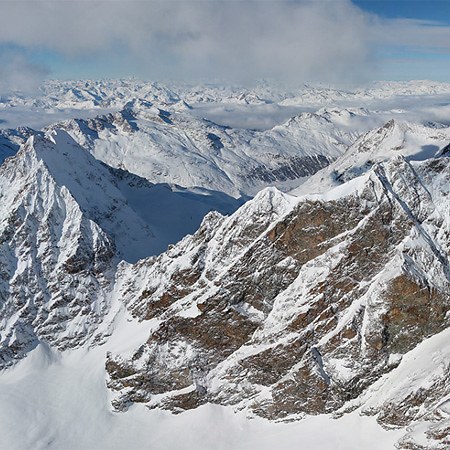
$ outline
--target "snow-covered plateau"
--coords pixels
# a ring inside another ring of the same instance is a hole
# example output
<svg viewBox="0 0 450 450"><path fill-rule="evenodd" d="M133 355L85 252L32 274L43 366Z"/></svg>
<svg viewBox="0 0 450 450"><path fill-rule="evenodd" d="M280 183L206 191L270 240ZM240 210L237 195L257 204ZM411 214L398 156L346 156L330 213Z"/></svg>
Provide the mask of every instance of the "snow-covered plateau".
<svg viewBox="0 0 450 450"><path fill-rule="evenodd" d="M290 91L261 84L254 88L168 85L131 80L47 82L35 98L16 94L0 99L0 344L0 449L286 449L325 450L450 449L450 85L430 82L379 83L369 88L346 91L307 85Z"/></svg>

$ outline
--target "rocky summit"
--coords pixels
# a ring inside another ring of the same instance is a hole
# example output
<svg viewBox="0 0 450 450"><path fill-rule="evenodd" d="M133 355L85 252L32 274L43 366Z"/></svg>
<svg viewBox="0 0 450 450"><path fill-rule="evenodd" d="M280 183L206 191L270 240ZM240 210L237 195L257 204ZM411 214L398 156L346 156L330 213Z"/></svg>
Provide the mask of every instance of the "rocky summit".
<svg viewBox="0 0 450 450"><path fill-rule="evenodd" d="M116 409L124 410L134 402L144 402L151 408L159 407L178 412L209 402L230 405L270 419L287 419L307 414L344 413L362 405L364 413L375 415L384 426L405 426L418 421L429 421L431 434L448 426L444 405L447 392L448 361L436 354L432 362L438 371L430 382L428 373L415 372L410 389L369 407L375 399L380 385L385 386L410 364L409 355L430 342L444 338L449 324L450 295L449 234L449 203L450 159L439 158L413 164L400 157L376 166L369 173L321 196L294 198L273 189L265 190L230 217L208 216L196 234L187 238L156 259L119 270L121 296L132 314L149 325L149 336L129 355L109 354L106 363L109 387L116 392L113 404Z"/></svg>

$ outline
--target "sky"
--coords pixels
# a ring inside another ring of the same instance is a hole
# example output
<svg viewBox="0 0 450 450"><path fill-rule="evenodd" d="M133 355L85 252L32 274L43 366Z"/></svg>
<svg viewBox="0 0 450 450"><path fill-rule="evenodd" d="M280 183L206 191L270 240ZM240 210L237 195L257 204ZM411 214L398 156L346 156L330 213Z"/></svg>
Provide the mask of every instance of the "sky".
<svg viewBox="0 0 450 450"><path fill-rule="evenodd" d="M319 82L337 86L360 85L376 80L429 79L439 81L450 81L450 1L402 0L94 0L0 0L0 14L3 19L0 29L0 95L13 90L32 91L46 78L72 79L134 77L151 80L191 82L220 82L250 84L262 79L285 84L299 84L305 82Z"/></svg>

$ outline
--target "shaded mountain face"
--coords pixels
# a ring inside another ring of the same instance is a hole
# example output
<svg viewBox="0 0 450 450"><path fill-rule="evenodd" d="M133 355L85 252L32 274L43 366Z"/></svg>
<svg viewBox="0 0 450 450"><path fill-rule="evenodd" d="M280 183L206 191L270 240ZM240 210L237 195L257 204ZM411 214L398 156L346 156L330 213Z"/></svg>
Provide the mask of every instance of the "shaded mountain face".
<svg viewBox="0 0 450 450"><path fill-rule="evenodd" d="M199 231L156 259L121 268L118 273L120 294L132 314L149 324L149 337L130 354L110 354L107 359L108 385L115 392L114 407L122 411L135 401L179 412L207 402L231 405L271 419L298 417L302 415L346 411L362 406L364 414L378 414L378 420L387 426L404 426L418 420L432 420L440 431L447 416L435 411L447 394L448 362L438 353L433 356L436 376L425 380L428 374L417 370L410 387L378 402L377 385L387 386L411 361L410 352L420 352L420 346L441 336L449 325L450 293L449 236L449 203L450 159L442 158L413 163L399 157L387 163L376 165L372 171L324 195L296 199L272 189L265 190L230 217L208 216Z"/></svg>
<svg viewBox="0 0 450 450"><path fill-rule="evenodd" d="M0 129L0 165L7 158L15 155L19 149L22 144L24 144L29 137L36 134L42 134L30 128L26 127L20 127L16 129Z"/></svg>
<svg viewBox="0 0 450 450"><path fill-rule="evenodd" d="M241 203L223 194L204 190L197 192L165 185L154 185L136 176L106 166L76 144L68 134L60 130L46 138L38 135L31 137L14 158L8 159L0 168L0 189L2 204L0 211L0 252L1 280L0 289L1 335L0 365L4 366L21 357L43 340L60 349L83 345L92 337L96 343L101 338L98 326L109 310L109 299L117 263L121 260L134 262L141 257L159 253L188 233L196 230L204 215L212 208L232 213Z"/></svg>

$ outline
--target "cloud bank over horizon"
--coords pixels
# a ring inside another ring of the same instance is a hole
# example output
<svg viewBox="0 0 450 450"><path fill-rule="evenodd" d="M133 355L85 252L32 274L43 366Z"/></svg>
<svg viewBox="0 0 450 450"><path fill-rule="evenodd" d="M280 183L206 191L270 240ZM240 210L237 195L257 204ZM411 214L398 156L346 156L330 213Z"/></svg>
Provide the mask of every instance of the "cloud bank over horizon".
<svg viewBox="0 0 450 450"><path fill-rule="evenodd" d="M40 85L44 80L46 76L50 73L48 69L40 65L29 62L28 60L21 55L14 54L10 52L4 52L3 57L3 62L0 66L0 96L9 94L11 92L19 91L26 94L35 92Z"/></svg>
<svg viewBox="0 0 450 450"><path fill-rule="evenodd" d="M446 55L450 52L450 26L423 20L387 19L365 12L349 0L278 0L274 1L252 0L177 0L160 1L110 0L93 1L73 0L17 0L1 2L0 7L6 19L0 29L0 57L7 59L8 75L3 77L11 81L0 84L0 92L35 85L45 73L45 63L53 76L80 77L100 75L106 77L135 76L146 79L164 79L188 82L221 80L230 82L251 83L258 79L268 79L289 84L311 81L342 85L363 83L380 77L383 55L387 49L420 52L431 51ZM11 47L20 49L20 59L11 54ZM14 66L18 75L15 82Z"/></svg>

